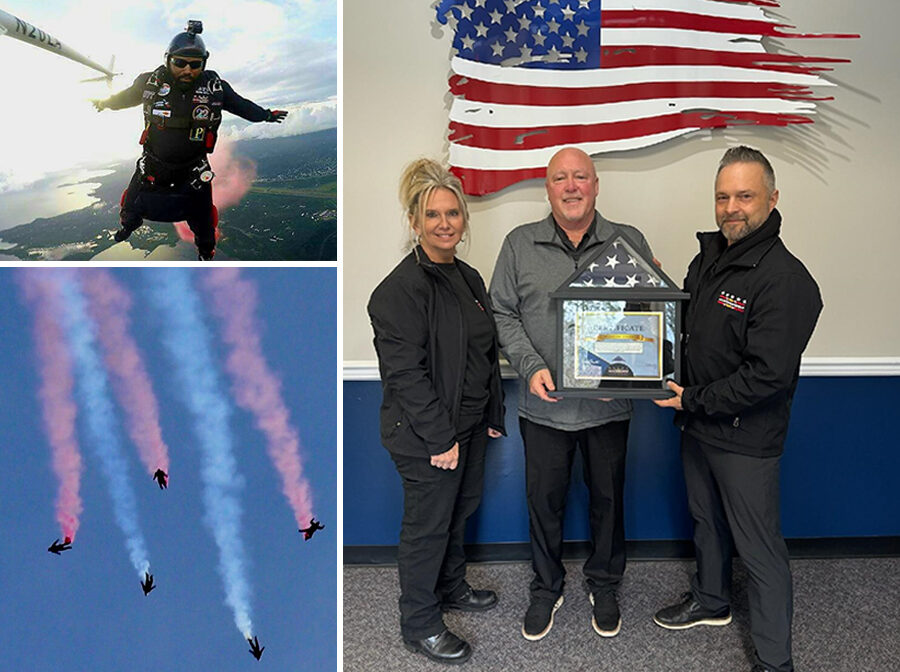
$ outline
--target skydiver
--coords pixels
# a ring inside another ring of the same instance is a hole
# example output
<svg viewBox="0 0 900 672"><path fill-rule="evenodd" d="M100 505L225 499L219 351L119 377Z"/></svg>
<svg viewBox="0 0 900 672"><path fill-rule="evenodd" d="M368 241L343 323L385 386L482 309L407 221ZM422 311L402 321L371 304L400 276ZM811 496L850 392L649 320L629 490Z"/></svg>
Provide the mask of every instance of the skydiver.
<svg viewBox="0 0 900 672"><path fill-rule="evenodd" d="M70 537L66 536L62 544L60 544L58 538L48 547L47 551L59 555L60 555L62 551L71 550L71 545L72 541Z"/></svg>
<svg viewBox="0 0 900 672"><path fill-rule="evenodd" d="M168 477L166 472L161 469L157 469L152 478L157 481L160 489L166 489L167 487Z"/></svg>
<svg viewBox="0 0 900 672"><path fill-rule="evenodd" d="M249 651L258 660L260 660L263 650L264 652L265 647L259 647L258 637L253 637L252 639L248 638L247 640L251 647Z"/></svg>
<svg viewBox="0 0 900 672"><path fill-rule="evenodd" d="M213 71L205 70L209 54L200 36L203 22L191 20L184 31L172 39L165 53L165 64L138 76L130 87L106 99L92 101L98 112L107 109L117 110L143 104L144 129L139 142L144 148L136 170L122 198L119 229L113 234L117 243L126 240L143 222L143 218L171 222L185 220L194 234L200 260L213 260L215 253L218 212L212 202L211 181L215 178L206 155L213 152L223 110L253 122L281 123L289 112L265 109L240 96Z"/></svg>
<svg viewBox="0 0 900 672"><path fill-rule="evenodd" d="M145 572L145 579L141 582L141 586L143 590L145 597L155 588L154 582L153 575L148 572Z"/></svg>
<svg viewBox="0 0 900 672"><path fill-rule="evenodd" d="M318 530L322 530L325 526L316 521L314 517L311 518L309 527L305 528L300 528L298 532L304 533L304 540L308 540L312 538L313 534Z"/></svg>

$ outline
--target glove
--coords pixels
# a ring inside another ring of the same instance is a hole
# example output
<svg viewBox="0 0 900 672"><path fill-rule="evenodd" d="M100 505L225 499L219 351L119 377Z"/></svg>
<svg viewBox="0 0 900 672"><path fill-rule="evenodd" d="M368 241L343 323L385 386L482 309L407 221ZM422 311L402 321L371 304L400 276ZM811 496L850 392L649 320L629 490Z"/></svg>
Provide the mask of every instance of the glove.
<svg viewBox="0 0 900 672"><path fill-rule="evenodd" d="M106 107L105 100L97 99L91 99L90 103L91 102L95 108L98 113L107 108Z"/></svg>
<svg viewBox="0 0 900 672"><path fill-rule="evenodd" d="M264 121L275 123L281 123L284 118L288 115L288 111L276 110L268 110L268 118Z"/></svg>

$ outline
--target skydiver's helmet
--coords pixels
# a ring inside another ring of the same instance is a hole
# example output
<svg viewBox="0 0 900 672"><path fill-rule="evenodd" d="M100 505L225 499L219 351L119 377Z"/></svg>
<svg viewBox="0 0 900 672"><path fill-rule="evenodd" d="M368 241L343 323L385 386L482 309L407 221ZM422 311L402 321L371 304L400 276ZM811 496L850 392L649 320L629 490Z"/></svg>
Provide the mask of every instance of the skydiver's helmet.
<svg viewBox="0 0 900 672"><path fill-rule="evenodd" d="M169 58L173 56L183 56L198 57L203 59L205 68L209 53L206 49L205 44L199 36L203 29L202 21L193 20L189 20L184 32L179 33L171 40L165 53L166 63L168 66Z"/></svg>

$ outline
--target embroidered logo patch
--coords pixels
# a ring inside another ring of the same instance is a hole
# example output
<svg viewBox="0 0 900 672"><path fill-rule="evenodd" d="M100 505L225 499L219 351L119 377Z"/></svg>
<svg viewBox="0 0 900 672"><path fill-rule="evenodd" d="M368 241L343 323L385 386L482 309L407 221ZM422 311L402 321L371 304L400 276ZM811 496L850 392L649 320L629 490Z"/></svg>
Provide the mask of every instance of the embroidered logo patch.
<svg viewBox="0 0 900 672"><path fill-rule="evenodd" d="M736 296L723 290L718 297L717 303L729 309L742 313L746 310L747 300Z"/></svg>

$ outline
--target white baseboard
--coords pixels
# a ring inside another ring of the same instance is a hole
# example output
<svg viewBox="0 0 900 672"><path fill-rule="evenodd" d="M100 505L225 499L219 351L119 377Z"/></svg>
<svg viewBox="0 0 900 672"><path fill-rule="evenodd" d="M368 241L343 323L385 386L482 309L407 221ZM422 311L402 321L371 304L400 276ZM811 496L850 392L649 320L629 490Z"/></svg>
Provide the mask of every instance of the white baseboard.
<svg viewBox="0 0 900 672"><path fill-rule="evenodd" d="M804 377L883 377L900 376L900 357L811 357L802 359L800 373ZM343 381L375 381L380 379L377 362L373 360L352 360L343 362ZM501 365L501 371L504 378L516 378L515 373L504 360Z"/></svg>

